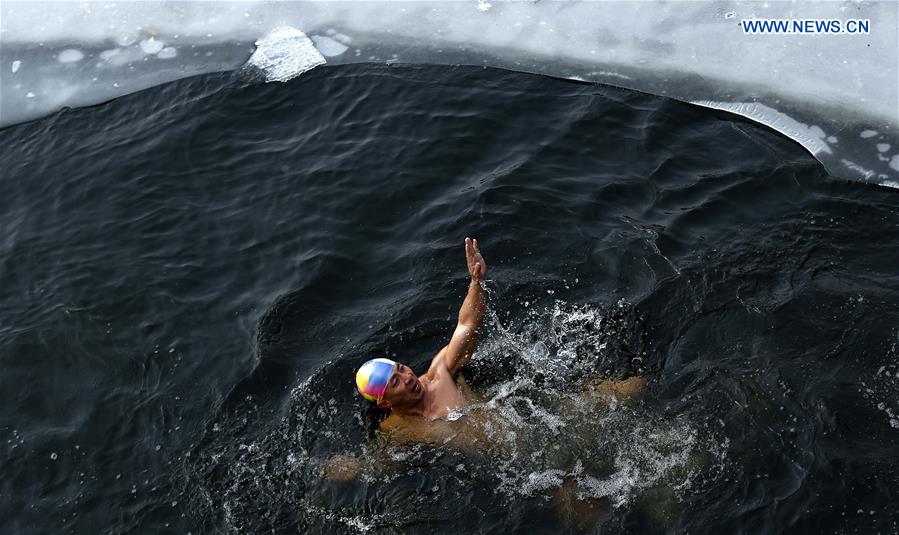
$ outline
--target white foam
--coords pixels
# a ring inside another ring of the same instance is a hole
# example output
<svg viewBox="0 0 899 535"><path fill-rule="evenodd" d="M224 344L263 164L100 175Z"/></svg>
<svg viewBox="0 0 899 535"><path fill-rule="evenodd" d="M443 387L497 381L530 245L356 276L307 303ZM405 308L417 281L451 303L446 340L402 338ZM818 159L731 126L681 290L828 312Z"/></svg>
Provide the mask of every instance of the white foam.
<svg viewBox="0 0 899 535"><path fill-rule="evenodd" d="M522 484L520 490L523 495L530 496L547 489L561 486L566 472L558 469L545 470L545 471L529 473L526 479Z"/></svg>
<svg viewBox="0 0 899 535"><path fill-rule="evenodd" d="M863 398L869 401L872 407L883 414L884 422L894 429L899 429L899 389L899 346L893 342L887 354L887 361L877 369L869 381L861 381L859 391ZM899 182L888 181L880 185L899 189Z"/></svg>
<svg viewBox="0 0 899 535"><path fill-rule="evenodd" d="M84 58L84 53L77 49L66 49L58 54L57 59L59 63L72 63L80 61Z"/></svg>
<svg viewBox="0 0 899 535"><path fill-rule="evenodd" d="M282 27L273 31L264 38L255 42L257 48L247 63L265 72L267 81L287 81L319 65L325 64L326 60L315 47L310 39L300 30L289 27Z"/></svg>

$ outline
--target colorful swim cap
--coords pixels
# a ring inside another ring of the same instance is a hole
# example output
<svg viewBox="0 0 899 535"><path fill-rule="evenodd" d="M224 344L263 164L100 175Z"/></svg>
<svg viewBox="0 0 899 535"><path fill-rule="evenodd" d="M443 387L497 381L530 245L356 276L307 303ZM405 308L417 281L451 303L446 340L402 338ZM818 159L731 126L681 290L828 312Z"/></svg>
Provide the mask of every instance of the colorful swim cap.
<svg viewBox="0 0 899 535"><path fill-rule="evenodd" d="M388 382L397 364L393 361L385 358L377 358L365 362L359 369L356 374L356 382L358 390L365 398L376 403L380 402L386 391Z"/></svg>

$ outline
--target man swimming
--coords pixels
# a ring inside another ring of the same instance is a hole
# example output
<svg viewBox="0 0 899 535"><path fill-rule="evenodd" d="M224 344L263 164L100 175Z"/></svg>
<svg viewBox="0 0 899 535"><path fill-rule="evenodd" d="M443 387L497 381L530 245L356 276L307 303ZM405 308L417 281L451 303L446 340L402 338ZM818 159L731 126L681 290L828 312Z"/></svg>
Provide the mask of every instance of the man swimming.
<svg viewBox="0 0 899 535"><path fill-rule="evenodd" d="M426 373L417 377L413 371L406 365L382 358L370 360L361 366L356 375L357 388L364 397L376 403L378 407L392 411L387 420L411 417L419 417L429 421L444 419L451 411L459 409L466 403L458 383L461 378L460 371L469 363L477 345L478 332L483 323L486 309L486 291L481 283L487 272L487 265L479 249L477 239L465 238L465 250L467 267L470 277L468 292L459 312L458 322L448 344L435 355ZM390 428L399 423L384 421L381 426Z"/></svg>
<svg viewBox="0 0 899 535"><path fill-rule="evenodd" d="M426 373L418 377L408 365L384 358L375 358L364 363L356 372L356 386L361 395L389 413L380 423L379 443L385 445L429 443L477 454L508 433L496 433L491 430L511 429L515 423L501 421L502 417L489 411L478 411L462 416L463 408L484 405L485 400L471 391L461 373L471 360L477 346L479 331L483 324L487 305L486 291L482 284L488 270L476 239L465 238L466 265L470 276L469 288L460 310L457 323L450 340L433 358ZM573 410L578 403L599 404L614 398L624 401L640 396L646 382L641 376L617 381L609 379L588 381L587 388L572 398L568 397L559 400ZM551 492L556 508L577 525L591 525L603 509L596 500L580 500L572 481L566 479L565 484ZM361 462L353 456L339 455L324 461L321 476L331 480L349 480L357 477Z"/></svg>
<svg viewBox="0 0 899 535"><path fill-rule="evenodd" d="M475 451L491 440L484 432L485 425L478 421L490 417L486 414L480 413L463 418L447 418L450 413L484 401L469 388L461 373L471 360L477 345L479 332L485 317L487 298L482 282L489 271L476 239L465 238L466 263L470 278L468 292L459 312L458 321L448 344L438 351L425 374L417 376L409 366L382 357L366 361L356 373L356 386L361 395L389 413L380 423L379 442L387 444L433 443L468 451ZM623 400L638 396L642 391L646 381L639 376L624 380L595 380L580 394L579 401L600 402L613 397ZM358 461L351 457L337 456L327 461L323 467L323 475L329 479L352 479L358 472Z"/></svg>

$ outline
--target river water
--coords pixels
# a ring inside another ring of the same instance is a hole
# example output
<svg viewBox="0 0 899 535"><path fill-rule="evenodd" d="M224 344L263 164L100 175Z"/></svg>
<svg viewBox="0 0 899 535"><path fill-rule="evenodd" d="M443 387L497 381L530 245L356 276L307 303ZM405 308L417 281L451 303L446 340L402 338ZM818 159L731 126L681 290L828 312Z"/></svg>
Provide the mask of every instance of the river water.
<svg viewBox="0 0 899 535"><path fill-rule="evenodd" d="M358 64L320 68L285 84L258 84L244 73L202 75L0 130L0 260L0 467L0 531L8 533L236 532L409 533L619 533L894 533L899 492L899 270L899 191L833 178L795 142L736 116L623 89L492 69ZM489 313L479 350L465 374L483 401L454 418L485 417L489 439L477 452L443 445L385 446L378 438L377 413L354 393L353 371L368 358L390 355L422 371L447 341L466 288L463 238L476 236L491 268ZM582 402L583 386L597 378L635 376L648 380L642 400ZM320 478L321 463L337 454L363 459L360 477L345 483ZM559 504L563 491L600 512L585 515Z"/></svg>

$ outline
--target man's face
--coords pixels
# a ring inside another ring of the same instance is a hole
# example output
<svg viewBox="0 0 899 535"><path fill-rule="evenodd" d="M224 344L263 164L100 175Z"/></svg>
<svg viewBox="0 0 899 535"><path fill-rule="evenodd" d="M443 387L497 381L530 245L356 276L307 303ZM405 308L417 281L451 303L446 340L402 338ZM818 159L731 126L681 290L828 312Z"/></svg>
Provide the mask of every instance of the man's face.
<svg viewBox="0 0 899 535"><path fill-rule="evenodd" d="M424 387L411 369L403 364L397 363L393 373L388 381L387 388L382 400L382 404L387 404L391 406L402 406L416 403L423 397L424 391Z"/></svg>

